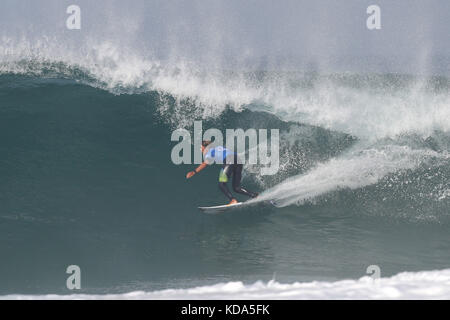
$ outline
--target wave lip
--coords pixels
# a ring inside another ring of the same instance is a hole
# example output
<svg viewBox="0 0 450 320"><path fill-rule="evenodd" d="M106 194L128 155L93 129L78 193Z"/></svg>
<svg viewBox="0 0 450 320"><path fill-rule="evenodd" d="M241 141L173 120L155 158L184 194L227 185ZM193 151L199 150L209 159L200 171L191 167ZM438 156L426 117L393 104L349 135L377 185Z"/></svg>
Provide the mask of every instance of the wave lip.
<svg viewBox="0 0 450 320"><path fill-rule="evenodd" d="M63 295L9 295L0 297L0 299L35 300L70 300L74 299L87 300L106 299L111 300L134 299L169 300L191 299L196 300L208 299L219 300L225 299L244 300L274 300L281 299L285 300L324 299L328 300L339 299L352 299L356 300L379 299L450 299L450 269L443 270L414 272L403 272L388 278L375 279L365 276L357 280L344 280L333 282L324 282L316 281L305 283L282 284L272 280L267 283L259 281L253 284L246 285L241 282L220 283L215 285L196 287L188 289L172 289L150 292L139 291L122 294L93 295L85 294Z"/></svg>
<svg viewBox="0 0 450 320"><path fill-rule="evenodd" d="M46 39L35 41L13 39L3 36L0 40L0 75L10 73L37 76L60 76L74 79L89 85L107 90L115 94L157 91L163 95L161 112L169 122L184 126L199 118L205 119L218 117L229 108L239 111L245 108L273 113L282 120L303 123L349 134L372 141L388 137L393 138L403 134L415 133L426 136L431 135L435 130L449 132L450 104L449 96L450 84L448 78L437 76L424 77L419 75L373 74L340 74L330 73L312 74L299 70L295 72L283 72L227 70L218 67L209 69L185 59L164 61L110 42L88 41L86 45L79 49L61 44L55 39ZM164 100L168 96L173 99L174 107Z"/></svg>

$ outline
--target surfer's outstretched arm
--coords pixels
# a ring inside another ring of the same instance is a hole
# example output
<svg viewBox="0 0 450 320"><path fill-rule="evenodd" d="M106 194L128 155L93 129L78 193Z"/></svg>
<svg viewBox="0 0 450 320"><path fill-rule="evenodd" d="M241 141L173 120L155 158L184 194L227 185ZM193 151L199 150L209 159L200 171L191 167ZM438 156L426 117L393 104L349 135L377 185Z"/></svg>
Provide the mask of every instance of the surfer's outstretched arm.
<svg viewBox="0 0 450 320"><path fill-rule="evenodd" d="M187 173L186 178L188 179L195 175L197 173L204 169L208 164L205 162L204 162L198 166L194 171L191 171Z"/></svg>

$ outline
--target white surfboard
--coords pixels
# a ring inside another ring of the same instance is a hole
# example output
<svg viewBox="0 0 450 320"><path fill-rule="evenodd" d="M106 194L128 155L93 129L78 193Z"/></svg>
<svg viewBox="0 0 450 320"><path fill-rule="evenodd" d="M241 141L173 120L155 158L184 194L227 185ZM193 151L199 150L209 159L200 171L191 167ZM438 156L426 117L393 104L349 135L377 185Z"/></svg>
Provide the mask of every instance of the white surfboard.
<svg viewBox="0 0 450 320"><path fill-rule="evenodd" d="M245 203L243 202L238 202L238 203L227 205L214 206L208 207L198 207L198 209L199 209L205 213L211 214L215 214L223 212L227 210L234 209L243 205Z"/></svg>
<svg viewBox="0 0 450 320"><path fill-rule="evenodd" d="M198 207L198 209L205 213L210 214L218 214L223 212L241 207L245 205L250 205L249 203L245 202L240 202L233 204L229 205L225 205L206 207ZM271 200L269 201L265 201L265 203L269 203L274 206L277 206L275 202Z"/></svg>

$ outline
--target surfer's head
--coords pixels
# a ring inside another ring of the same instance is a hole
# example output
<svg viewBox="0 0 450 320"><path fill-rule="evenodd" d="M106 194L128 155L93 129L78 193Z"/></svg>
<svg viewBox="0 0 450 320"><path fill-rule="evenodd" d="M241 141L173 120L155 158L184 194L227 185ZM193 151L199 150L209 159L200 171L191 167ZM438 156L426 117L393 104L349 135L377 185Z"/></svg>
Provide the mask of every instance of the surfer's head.
<svg viewBox="0 0 450 320"><path fill-rule="evenodd" d="M204 140L203 139L202 144L201 149L203 153L204 151L208 145L210 145L212 142L209 140Z"/></svg>

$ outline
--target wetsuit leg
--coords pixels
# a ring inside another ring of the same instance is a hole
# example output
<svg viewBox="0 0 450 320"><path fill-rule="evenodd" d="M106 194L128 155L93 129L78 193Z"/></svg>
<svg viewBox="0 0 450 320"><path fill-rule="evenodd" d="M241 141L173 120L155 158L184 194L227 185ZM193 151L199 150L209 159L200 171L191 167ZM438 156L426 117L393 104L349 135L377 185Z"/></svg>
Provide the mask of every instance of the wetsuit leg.
<svg viewBox="0 0 450 320"><path fill-rule="evenodd" d="M242 164L233 164L235 167L233 171L233 190L238 193L246 195L252 198L255 198L258 194L247 190L241 187L242 172L243 166Z"/></svg>
<svg viewBox="0 0 450 320"><path fill-rule="evenodd" d="M228 181L232 175L233 171L233 164L224 164L223 167L220 172L219 179L219 187L222 192L223 192L230 201L234 198L227 186Z"/></svg>

